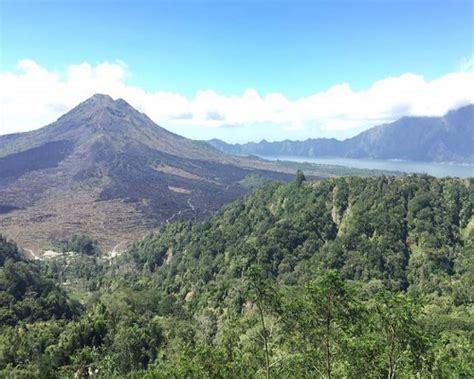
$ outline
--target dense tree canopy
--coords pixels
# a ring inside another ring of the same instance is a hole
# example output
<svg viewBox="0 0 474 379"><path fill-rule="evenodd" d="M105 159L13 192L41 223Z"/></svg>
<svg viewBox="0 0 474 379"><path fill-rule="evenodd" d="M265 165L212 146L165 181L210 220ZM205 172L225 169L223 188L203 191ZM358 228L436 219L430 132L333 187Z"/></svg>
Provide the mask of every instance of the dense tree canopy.
<svg viewBox="0 0 474 379"><path fill-rule="evenodd" d="M48 320L52 318L61 319L70 319L73 315L77 306L70 301L65 292L50 280L40 273L38 266L31 262L26 261L21 255L16 245L8 241L0 235L0 325L16 325L22 321L30 322L40 320Z"/></svg>
<svg viewBox="0 0 474 379"><path fill-rule="evenodd" d="M0 240L0 288L2 320L0 343L0 375L32 377L71 377L75 374L86 377L90 371L101 377L374 377L473 377L474 341L473 301L474 285L474 221L472 213L474 194L472 180L436 179L426 176L329 179L317 182L305 181L302 171L292 184L267 183L249 196L237 201L202 223L174 223L136 243L128 252L112 262L94 255L65 256L42 262L41 266L23 261L15 246ZM71 298L82 300L83 310L65 312ZM55 294L43 313L31 312L32 304L43 310L42 299L50 297ZM68 295L46 280L46 276L63 283ZM31 304L24 313L15 310L15 304L27 301Z"/></svg>

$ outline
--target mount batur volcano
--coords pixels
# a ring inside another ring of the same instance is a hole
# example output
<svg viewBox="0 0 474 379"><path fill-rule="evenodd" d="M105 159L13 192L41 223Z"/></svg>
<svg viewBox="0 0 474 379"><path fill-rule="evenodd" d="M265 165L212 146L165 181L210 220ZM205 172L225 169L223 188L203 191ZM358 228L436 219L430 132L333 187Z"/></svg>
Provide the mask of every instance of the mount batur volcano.
<svg viewBox="0 0 474 379"><path fill-rule="evenodd" d="M122 99L114 100L106 95L94 95L48 126L31 132L0 136L0 232L18 243L20 247L35 252L44 251L49 242L66 240L77 234L85 234L98 240L104 252L127 244L166 222L180 218L201 218L249 191L241 183L247 176L256 175L270 179L285 180L290 179L291 172L274 164L250 159L231 157L202 142L193 141L174 134L158 126L145 115L136 110Z"/></svg>

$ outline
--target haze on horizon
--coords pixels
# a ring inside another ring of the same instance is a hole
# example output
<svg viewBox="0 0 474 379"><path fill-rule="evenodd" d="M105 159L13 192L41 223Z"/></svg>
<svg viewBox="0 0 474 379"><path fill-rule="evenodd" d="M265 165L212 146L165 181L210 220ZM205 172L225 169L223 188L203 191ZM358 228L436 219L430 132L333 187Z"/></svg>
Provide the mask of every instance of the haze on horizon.
<svg viewBox="0 0 474 379"><path fill-rule="evenodd" d="M31 130L47 125L94 93L106 93L115 98L123 98L167 129L193 139L219 138L229 142L238 142L326 137L347 138L373 126L408 115L441 115L454 108L474 102L473 5L472 1L340 1L298 2L280 1L251 2L183 1L135 2L131 4L120 1L21 1L5 0L0 3L0 135Z"/></svg>

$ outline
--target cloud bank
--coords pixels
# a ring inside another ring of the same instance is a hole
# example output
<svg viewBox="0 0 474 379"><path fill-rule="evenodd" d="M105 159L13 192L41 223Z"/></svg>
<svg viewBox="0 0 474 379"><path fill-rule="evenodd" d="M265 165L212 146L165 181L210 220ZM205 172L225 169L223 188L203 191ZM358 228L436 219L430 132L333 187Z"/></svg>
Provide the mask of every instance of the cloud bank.
<svg viewBox="0 0 474 379"><path fill-rule="evenodd" d="M163 92L150 92L136 86L128 85L126 79L129 68L122 62L105 62L94 65L87 63L70 65L65 73L53 72L43 67L34 61L25 59L18 62L15 72L0 72L0 134L22 132L38 128L51 123L68 110L95 93L106 93L115 98L121 97L149 116L157 123L171 129L175 127L194 129L205 128L236 129L240 135L245 134L246 127L249 133L260 125L272 126L279 136L283 138L304 134L315 137L322 131L328 135L342 133L349 135L377 124L389 122L406 115L439 116L454 108L474 102L474 74L472 62L464 63L459 70L429 81L422 76L409 73L376 81L368 88L356 91L347 83L341 83L309 96L291 100L280 93L261 94L251 87L238 96L224 96L211 89L198 91L192 100L177 93Z"/></svg>

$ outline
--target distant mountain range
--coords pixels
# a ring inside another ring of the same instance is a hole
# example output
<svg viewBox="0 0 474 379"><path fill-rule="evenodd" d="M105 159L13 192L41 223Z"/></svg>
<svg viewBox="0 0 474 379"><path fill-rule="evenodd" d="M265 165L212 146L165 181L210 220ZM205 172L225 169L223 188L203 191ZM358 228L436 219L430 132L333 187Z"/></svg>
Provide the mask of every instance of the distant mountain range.
<svg viewBox="0 0 474 379"><path fill-rule="evenodd" d="M66 240L76 234L86 234L98 240L103 250L124 249L128 241L136 240L164 223L181 218L201 218L249 191L243 183L250 175L281 180L292 179L294 171L265 161L228 156L206 144L176 135L158 126L144 114L139 112L122 99L114 100L106 95L94 95L48 126L31 132L0 136L0 233L16 240L19 245L34 252L47 249L51 242Z"/></svg>
<svg viewBox="0 0 474 379"><path fill-rule="evenodd" d="M449 112L441 117L404 117L394 122L377 126L363 132L352 138L343 140L321 138L302 141L294 141L268 142L264 140L258 143L234 144L228 144L220 140L215 139L208 141L212 146L226 153L237 155L295 156L308 157L332 157L409 160L418 161L449 162L463 162L474 163L474 105L472 104Z"/></svg>

